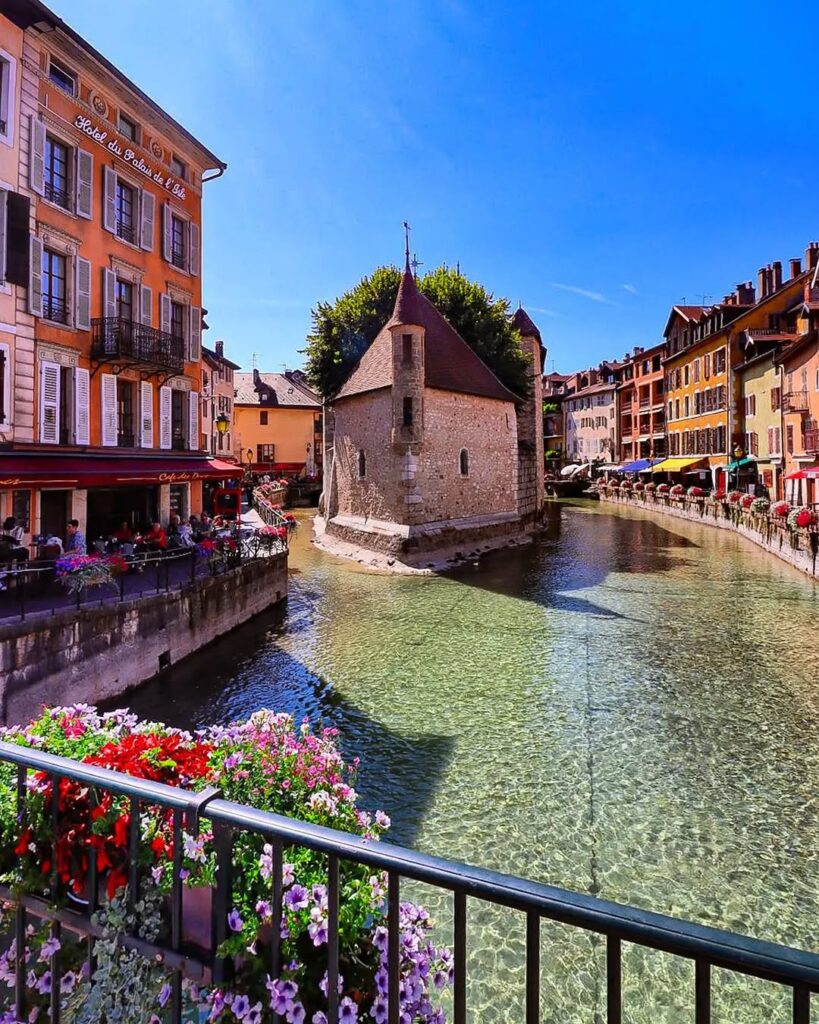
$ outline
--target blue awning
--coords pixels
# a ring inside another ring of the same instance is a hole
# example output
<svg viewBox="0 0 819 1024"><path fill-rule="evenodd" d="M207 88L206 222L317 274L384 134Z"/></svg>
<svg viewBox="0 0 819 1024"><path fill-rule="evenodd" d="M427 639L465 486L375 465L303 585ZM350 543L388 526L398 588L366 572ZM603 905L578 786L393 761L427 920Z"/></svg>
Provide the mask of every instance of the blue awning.
<svg viewBox="0 0 819 1024"><path fill-rule="evenodd" d="M646 472L651 469L651 467L662 460L656 459L652 460L648 459L640 459L622 466L620 471L626 473L631 473Z"/></svg>

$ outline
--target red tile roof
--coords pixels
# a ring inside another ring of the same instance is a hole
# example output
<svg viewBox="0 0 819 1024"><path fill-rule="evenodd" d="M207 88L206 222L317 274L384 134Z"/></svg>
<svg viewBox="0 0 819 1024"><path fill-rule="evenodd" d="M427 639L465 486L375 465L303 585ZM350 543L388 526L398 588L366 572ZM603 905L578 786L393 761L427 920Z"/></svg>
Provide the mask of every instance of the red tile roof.
<svg viewBox="0 0 819 1024"><path fill-rule="evenodd" d="M519 402L519 398L507 389L436 308L419 290L410 269L406 268L401 280L392 318L379 333L336 395L336 400L391 386L393 382L392 336L389 329L398 326L418 326L424 328L425 386L433 388L476 395L509 402Z"/></svg>

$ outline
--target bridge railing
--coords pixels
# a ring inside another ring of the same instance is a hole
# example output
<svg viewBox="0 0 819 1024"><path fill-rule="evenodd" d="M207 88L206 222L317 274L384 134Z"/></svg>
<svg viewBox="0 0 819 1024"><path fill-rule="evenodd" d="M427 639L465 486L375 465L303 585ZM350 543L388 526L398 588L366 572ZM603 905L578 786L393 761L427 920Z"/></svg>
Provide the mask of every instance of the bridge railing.
<svg viewBox="0 0 819 1024"><path fill-rule="evenodd" d="M398 915L403 881L422 882L450 895L454 905L453 968L453 1024L465 1024L467 1017L467 906L473 900L519 911L525 930L525 1022L533 1024L541 1020L541 921L555 921L605 938L606 1024L623 1024L625 1015L622 959L624 942L667 953L694 963L694 1024L711 1024L711 980L714 967L765 980L790 990L791 1024L809 1024L811 994L819 989L819 957L807 952L503 874L450 861L225 801L215 789L191 792L0 741L0 762L16 766L18 824L24 828L30 772L44 773L56 790L60 780L76 780L95 794L106 791L130 800L128 898L133 905L140 875L140 813L150 806L162 808L173 817L173 886L170 898L170 941L164 946L153 945L132 934L119 936L122 944L166 966L173 980L165 1018L174 1024L182 1022L182 978L221 985L230 979L231 964L215 952L228 933L233 845L243 833L261 837L272 847L271 902L276 915L282 906L283 850L300 846L325 855L327 868L328 936L326 951L328 1024L338 1023L340 862L351 862L386 872L388 921L388 1024L399 1024L400 943ZM181 878L183 830L195 836L204 817L213 829L218 868L212 906L212 941L210 953L194 956L182 943L183 883ZM72 909L4 888L0 896L15 905L15 1019L27 1020L25 941L30 918L50 923L52 937L58 939L63 928L91 938L100 933L92 918L97 902L98 865L93 852L89 864L88 909ZM58 948L51 957L51 1021L58 1024L60 1015L60 953ZM273 926L270 951L270 975L278 977L281 954L280 930ZM94 971L94 943L88 942L88 970Z"/></svg>

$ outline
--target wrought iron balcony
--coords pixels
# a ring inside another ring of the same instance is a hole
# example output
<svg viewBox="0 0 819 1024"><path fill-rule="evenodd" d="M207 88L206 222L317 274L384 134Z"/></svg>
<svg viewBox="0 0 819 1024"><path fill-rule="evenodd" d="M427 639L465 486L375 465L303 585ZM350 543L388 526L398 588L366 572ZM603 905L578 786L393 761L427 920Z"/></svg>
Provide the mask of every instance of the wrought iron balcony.
<svg viewBox="0 0 819 1024"><path fill-rule="evenodd" d="M118 317L92 318L92 337L91 358L98 361L136 363L149 367L181 373L184 369L185 359L185 344L183 339L149 326Z"/></svg>
<svg viewBox="0 0 819 1024"><path fill-rule="evenodd" d="M184 251L177 249L173 249L171 255L171 261L172 265L180 269L185 270L187 269L187 263Z"/></svg>
<svg viewBox="0 0 819 1024"><path fill-rule="evenodd" d="M117 220L116 225L116 235L123 240L132 244L136 244L135 228L133 223L123 220Z"/></svg>
<svg viewBox="0 0 819 1024"><path fill-rule="evenodd" d="M53 203L65 209L69 209L70 205L70 200L68 191L55 185L47 180L44 184L44 198Z"/></svg>
<svg viewBox="0 0 819 1024"><path fill-rule="evenodd" d="M42 298L42 317L47 320L62 324L68 324L68 312L65 299L44 294Z"/></svg>
<svg viewBox="0 0 819 1024"><path fill-rule="evenodd" d="M806 390L789 392L783 396L784 408L784 412L806 412L809 410L808 399L808 394Z"/></svg>

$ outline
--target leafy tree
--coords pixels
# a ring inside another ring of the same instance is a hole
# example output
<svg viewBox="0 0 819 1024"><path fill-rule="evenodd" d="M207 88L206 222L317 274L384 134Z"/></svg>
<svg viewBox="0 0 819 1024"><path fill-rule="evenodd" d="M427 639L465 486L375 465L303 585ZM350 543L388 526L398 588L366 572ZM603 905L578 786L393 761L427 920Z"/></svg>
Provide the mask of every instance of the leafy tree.
<svg viewBox="0 0 819 1024"><path fill-rule="evenodd" d="M392 314L401 274L396 267L380 267L333 303L320 302L312 312L313 328L307 339L305 370L311 383L322 395L331 396L336 392ZM440 267L419 278L418 286L467 343L511 391L525 398L531 390L531 364L520 345L520 335L509 321L509 302L504 298L496 298L481 285L446 267Z"/></svg>

